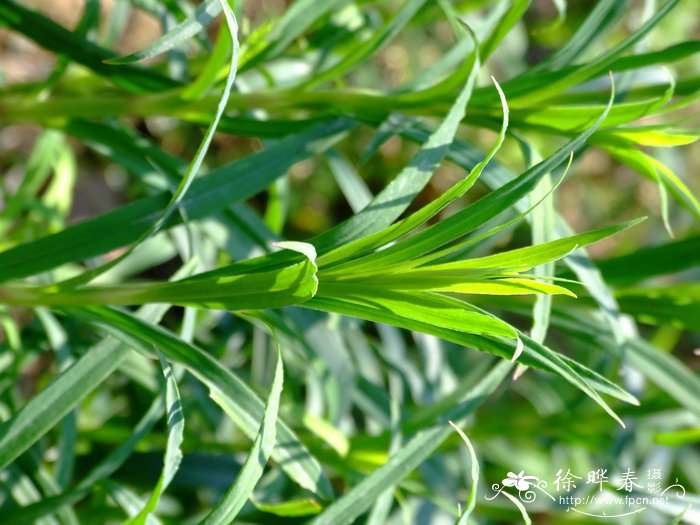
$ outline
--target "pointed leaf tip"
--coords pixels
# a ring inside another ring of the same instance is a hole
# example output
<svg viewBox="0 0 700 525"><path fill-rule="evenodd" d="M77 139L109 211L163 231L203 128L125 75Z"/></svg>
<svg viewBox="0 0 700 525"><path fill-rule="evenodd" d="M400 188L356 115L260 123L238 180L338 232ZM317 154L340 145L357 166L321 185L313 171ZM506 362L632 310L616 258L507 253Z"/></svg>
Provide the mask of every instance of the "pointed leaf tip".
<svg viewBox="0 0 700 525"><path fill-rule="evenodd" d="M529 367L521 364L519 364L515 371L514 371L512 375L512 380L516 382L519 378L523 376L525 372L529 369Z"/></svg>
<svg viewBox="0 0 700 525"><path fill-rule="evenodd" d="M517 338L517 339L515 351L512 358L511 357L511 362L515 362L522 354L524 349L524 345L522 340L518 337Z"/></svg>

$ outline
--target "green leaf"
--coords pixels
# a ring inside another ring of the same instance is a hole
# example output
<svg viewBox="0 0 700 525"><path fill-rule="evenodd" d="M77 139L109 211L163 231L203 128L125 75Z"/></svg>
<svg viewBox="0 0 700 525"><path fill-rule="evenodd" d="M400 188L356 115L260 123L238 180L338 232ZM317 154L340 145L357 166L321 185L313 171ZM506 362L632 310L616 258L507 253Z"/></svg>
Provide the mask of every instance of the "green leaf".
<svg viewBox="0 0 700 525"><path fill-rule="evenodd" d="M372 195L365 183L355 170L348 160L335 150L330 150L326 155L326 159L333 175L347 201L354 213L358 212L369 204L372 199Z"/></svg>
<svg viewBox="0 0 700 525"><path fill-rule="evenodd" d="M111 452L78 483L67 491L55 496L44 497L41 501L17 509L9 510L2 515L11 523L21 523L30 522L63 506L78 501L93 491L97 484L103 484L107 482L106 478L119 469L133 452L138 442L151 431L161 417L164 411L164 401L162 396L158 396L138 423L134 426L131 435L116 449ZM136 495L133 496L133 515L137 514L141 503ZM151 515L151 521L156 521L155 517Z"/></svg>
<svg viewBox="0 0 700 525"><path fill-rule="evenodd" d="M249 438L254 439L258 431L259 423L264 418L264 405L261 399L233 372L225 368L216 360L203 350L178 338L162 328L145 323L128 313L104 307L87 307L79 309L71 309L70 312L97 323L112 335L145 352L152 353L152 345L156 346L171 360L181 364L210 389L214 389L228 401L227 406L234 421ZM284 471L302 487L315 493L324 498L329 498L331 494L329 482L323 473L320 465L290 428L278 418L276 425L277 443L272 453L272 458L279 463Z"/></svg>
<svg viewBox="0 0 700 525"><path fill-rule="evenodd" d="M127 359L132 351L113 338L105 338L78 359L43 390L35 395L10 419L0 424L0 469L6 466L24 452L57 423L88 394L96 388ZM136 315L147 322L158 323L171 305L149 305L138 310ZM194 264L186 264L175 274L174 279L185 277L194 270Z"/></svg>
<svg viewBox="0 0 700 525"><path fill-rule="evenodd" d="M273 381L260 427L246 460L235 482L226 493L223 498L201 523L205 525L221 524L226 525L232 523L240 510L251 495L256 485L262 476L265 465L272 452L276 438L276 424L283 383L283 370L282 359L278 345L277 350L277 362ZM231 400L212 388L211 396L232 418L236 418L236 411L231 405Z"/></svg>
<svg viewBox="0 0 700 525"><path fill-rule="evenodd" d="M531 191L541 178L568 157L588 139L605 119L613 101L612 96L607 107L594 124L583 133L543 161L513 180L490 193L485 197L430 227L381 251L366 256L351 263L353 271L358 271L400 263L425 254L429 251L440 247L474 230L516 203ZM319 262L322 266L328 262L320 257ZM334 270L339 271L343 266L337 266Z"/></svg>
<svg viewBox="0 0 700 525"><path fill-rule="evenodd" d="M81 222L62 231L0 253L0 281L32 275L68 262L74 262L96 256L135 241L156 221L169 201L167 193L133 202L98 217ZM215 170L195 181L180 205L190 221L201 219L243 200L263 190L274 180L285 173L294 164L326 149L336 142L349 130L357 125L353 122L342 118L315 126L303 132L278 142L264 151L244 158ZM175 213L165 227L171 227L181 221L181 215Z"/></svg>
<svg viewBox="0 0 700 525"><path fill-rule="evenodd" d="M469 333L470 327L462 323L457 329L441 326L447 322L436 325L431 318L426 322L419 318L414 318L409 306L404 302L406 312L392 312L378 302L372 303L365 299L351 297L349 300L318 295L309 301L304 306L391 325L436 336L446 340L492 354L510 360L515 355L519 363L547 371L561 377L584 392L619 422L619 418L600 397L592 386L598 387L602 385L601 391L630 402L633 398L626 392L578 363L574 363L544 346L536 343L522 334L518 334L514 342L508 342L492 337ZM446 305L449 301L456 308L478 311L477 309L455 299L434 294L430 299L436 302L434 309L441 304ZM516 356L521 345L520 340L523 344L522 355Z"/></svg>
<svg viewBox="0 0 700 525"><path fill-rule="evenodd" d="M161 475L148 500L139 513L128 521L128 525L144 525L151 514L155 512L160 498L172 481L182 461L182 452L180 448L183 442L184 424L184 416L177 384L170 366L161 353L156 350L165 378L166 421L167 421L168 434Z"/></svg>
<svg viewBox="0 0 700 525"><path fill-rule="evenodd" d="M556 70L574 62L593 44L604 35L605 31L616 21L625 9L625 0L603 0L596 3L584 21L567 42L548 57L533 68L533 71L547 69Z"/></svg>
<svg viewBox="0 0 700 525"><path fill-rule="evenodd" d="M647 288L641 287L616 290L615 294L622 310L635 316L642 322L656 324L668 324L696 331L698 330L697 320L700 316L700 284L694 283L682 283L674 285Z"/></svg>
<svg viewBox="0 0 700 525"><path fill-rule="evenodd" d="M445 422L451 419L459 421L478 407L482 401L498 387L507 375L512 365L504 362L495 366L484 378L465 394L454 407L441 417L439 422L419 432L397 451L388 461L359 483L347 491L344 495L329 506L320 515L310 522L310 525L343 525L352 523L371 506L375 499L381 495L385 487L401 481L433 453L451 433L451 427Z"/></svg>
<svg viewBox="0 0 700 525"><path fill-rule="evenodd" d="M541 130L545 132L557 134L571 134L585 129L590 121L603 110L604 106L595 104L584 105L580 104L566 104L541 106L529 103L525 109L512 109L512 118L514 125L523 130ZM603 125L608 128L638 120L653 113L667 103L673 91L669 88L668 92L659 97L629 102L618 103L611 110Z"/></svg>
<svg viewBox="0 0 700 525"><path fill-rule="evenodd" d="M128 257L139 245L159 231L166 223L176 209L182 210L181 205L184 198L199 170L215 133L219 122L225 110L236 75L239 49L238 36L238 26L234 13L228 4L228 0L217 0L223 9L226 21L233 45L231 61L228 75L216 111L204 137L178 186L167 205L157 219L126 252L99 267L88 270L77 276L58 284L59 288L65 290L87 283Z"/></svg>
<svg viewBox="0 0 700 525"><path fill-rule="evenodd" d="M639 150L621 141L613 141L609 138L602 146L613 158L629 166L642 175L657 183L659 188L662 214L667 230L672 234L669 222L669 214L667 194L667 190L672 194L675 200L693 214L695 218L700 219L700 203L683 181L665 165L650 155Z"/></svg>
<svg viewBox="0 0 700 525"><path fill-rule="evenodd" d="M251 273L250 269L233 265L175 282L146 284L142 283L129 283L116 286L94 286L64 291L54 285L40 287L0 285L0 300L5 304L29 306L44 305L54 306L97 305L137 305L149 303L165 302L177 305L239 310L270 308L300 303L312 297L317 292L316 264L308 258L301 262L278 270Z"/></svg>
<svg viewBox="0 0 700 525"><path fill-rule="evenodd" d="M635 369L695 415L700 418L700 378L695 374L676 357L637 337L630 338L623 347L615 338L611 328L600 330L600 324L597 320L584 315L579 311L568 312L563 310L554 310L552 317L552 324L581 340L590 343L592 339L595 347L620 356L623 350L627 364Z"/></svg>
<svg viewBox="0 0 700 525"><path fill-rule="evenodd" d="M272 59L283 51L296 39L301 35L318 20L341 5L346 0L327 0L321 3L314 0L295 0L280 18L276 19L272 28L264 36L264 45L249 55L244 55L241 66L242 70L254 67L266 60Z"/></svg>
<svg viewBox="0 0 700 525"><path fill-rule="evenodd" d="M454 423L450 420L450 424L464 442L469 453L470 462L470 470L471 484L468 499L465 508L461 513L458 520L455 525L467 525L469 517L475 508L476 502L476 494L479 477L479 465L477 456L473 446L464 432Z"/></svg>
<svg viewBox="0 0 700 525"><path fill-rule="evenodd" d="M561 78L542 86L537 90L533 90L517 98L517 103L511 95L511 106L526 107L542 101L579 83L604 73L619 57L643 38L657 25L664 19L677 4L679 0L669 0L657 9L654 14L631 35L622 42L589 63L576 67L572 72Z"/></svg>
<svg viewBox="0 0 700 525"><path fill-rule="evenodd" d="M263 503L252 500L255 506L259 511L283 517L294 517L315 515L321 512L322 508L319 503L312 499L303 499L299 500L295 500L278 503Z"/></svg>
<svg viewBox="0 0 700 525"><path fill-rule="evenodd" d="M622 56L616 59L606 68L592 74L590 78L602 76L609 71L622 72L659 64L667 64L674 61L681 60L698 52L699 47L697 42L692 41L673 45L659 51ZM566 77L584 64L578 66L566 65L553 71L542 71L538 66L527 70L523 74L505 82L502 86L509 96L514 98L536 89L540 86ZM562 103L566 101L571 102L585 100L591 101L590 93L581 92L577 93L565 93L556 96L556 100ZM475 89L474 99L484 103L495 99L495 93L485 87ZM644 91L640 89L638 96L643 96ZM620 5L624 4L618 0L612 0ZM600 6L605 2L599 2L596 7ZM547 61L539 63L543 66ZM586 108L577 108L581 111ZM565 123L565 118L561 121Z"/></svg>
<svg viewBox="0 0 700 525"><path fill-rule="evenodd" d="M644 280L655 276L666 275L682 271L700 265L700 235L691 235L686 238L653 246L643 247L631 253L597 261L597 265L603 274L607 282L624 285Z"/></svg>
<svg viewBox="0 0 700 525"><path fill-rule="evenodd" d="M640 126L623 129L619 127L614 131L610 133L622 138L643 146L660 147L665 147L685 145L691 144L697 141L700 137L696 132L658 129L654 128L651 129ZM698 46L700 49L700 41Z"/></svg>
<svg viewBox="0 0 700 525"><path fill-rule="evenodd" d="M54 476L58 487L65 489L69 484L75 469L75 444L77 437L77 411L74 410L66 415L60 424L58 442L59 456L55 466ZM34 311L46 331L47 338L62 371L68 368L73 361L73 351L69 342L68 334L53 315L45 309L39 308Z"/></svg>
<svg viewBox="0 0 700 525"><path fill-rule="evenodd" d="M376 53L396 36L401 29L406 25L426 2L426 0L407 0L396 15L366 41L360 41L352 47L348 53L335 64L325 71L315 72L311 79L304 84L305 89L333 79L347 72L357 65L363 62Z"/></svg>
<svg viewBox="0 0 700 525"><path fill-rule="evenodd" d="M625 390L597 372L588 368L580 363L562 354L557 354L558 358L589 384L598 392L608 395L625 402L637 406L641 405L639 400L634 396ZM541 355L546 355L550 350L542 344L537 342L524 334L519 334L520 338L523 343L524 348L531 352L535 352Z"/></svg>
<svg viewBox="0 0 700 525"><path fill-rule="evenodd" d="M24 452L55 425L88 394L100 385L126 358L132 350L126 347L113 338L107 338L93 347L45 388L34 396L11 418L0 425L0 468L4 468ZM152 305L140 311L138 315L151 322L157 322L165 313L170 306Z"/></svg>
<svg viewBox="0 0 700 525"><path fill-rule="evenodd" d="M408 217L382 230L364 236L337 248L321 257L320 263L326 266L384 245L402 236L428 220L450 203L464 195L476 181L483 170L498 151L504 140L508 124L508 107L504 95L498 86L497 82L493 79L501 97L501 102L503 110L503 122L498 139L486 156L469 174L466 178L457 183L439 197ZM352 261L344 266L351 266L355 272L358 268L357 261ZM344 265L340 264L334 269L341 272ZM440 128L434 132L439 133Z"/></svg>
<svg viewBox="0 0 700 525"><path fill-rule="evenodd" d="M394 316L416 320L426 324L476 334L488 334L512 338L516 337L515 331L506 323L497 318L476 311L466 303L453 298L423 291L410 292L394 290L379 286L367 286L363 284L341 283L323 283L316 297L335 299L365 307L381 309Z"/></svg>
<svg viewBox="0 0 700 525"><path fill-rule="evenodd" d="M654 437L654 442L662 445L676 447L695 444L700 442L700 428L696 427L694 428L684 428L684 429L672 432L668 432L656 433Z"/></svg>
<svg viewBox="0 0 700 525"><path fill-rule="evenodd" d="M531 216L532 234L532 244L537 245L552 241L556 239L554 228L556 213L554 203L554 198L551 194L554 188L551 177L548 173L540 181L531 194L531 204L534 208ZM545 293L536 297L532 315L533 319L531 334L532 338L539 343L543 343L547 334L552 306L552 298ZM555 261L548 261L535 267L534 271L543 278L554 277ZM521 146L525 151L525 156L540 160L540 154L522 139ZM526 370L520 366L515 373L516 377L520 376Z"/></svg>
<svg viewBox="0 0 700 525"><path fill-rule="evenodd" d="M402 291L417 290L435 292L451 292L461 294L516 295L526 295L538 293L545 294L561 294L576 297L574 293L563 287L526 278L509 277L503 277L496 279L483 279L464 277L462 272L436 271L430 271L428 266L425 271L410 271L387 275L383 275L352 282L360 282L364 286L369 287L368 292L374 287L379 293L383 287Z"/></svg>
<svg viewBox="0 0 700 525"><path fill-rule="evenodd" d="M317 270L316 262L317 256L315 248L312 244L294 241L279 241L272 243L272 246L300 253L305 256Z"/></svg>
<svg viewBox="0 0 700 525"><path fill-rule="evenodd" d="M442 161L457 132L459 124L466 114L467 107L479 68L478 56L473 53L469 78L445 118L434 132L427 139L405 168L364 208L343 223L314 238L313 243L322 254L332 248L337 248L353 240L369 235L387 227L407 209L413 199L428 182ZM319 265L326 265L343 256L337 254L319 258ZM469 179L464 185L464 191L472 184L473 180Z"/></svg>
<svg viewBox="0 0 700 525"><path fill-rule="evenodd" d="M492 31L480 44L480 48L479 53L483 60L486 60L496 49L501 42L515 25L516 23L520 21L530 4L531 0L515 0L509 4L511 5L498 22Z"/></svg>
<svg viewBox="0 0 700 525"><path fill-rule="evenodd" d="M577 247L583 247L621 232L636 225L645 220L645 218L640 218L616 225L602 228L537 245L512 250L483 257L429 266L424 270L417 268L414 272L428 271L452 270L501 268L508 271L525 271L543 263L558 260L568 255Z"/></svg>
<svg viewBox="0 0 700 525"><path fill-rule="evenodd" d="M50 130L43 133L38 139L31 154L28 159L25 173L17 190L6 198L5 206L0 212L0 233L5 233L14 219L24 210L28 208L49 177L52 169L59 157L64 146L65 140L63 134L54 130Z"/></svg>
<svg viewBox="0 0 700 525"><path fill-rule="evenodd" d="M227 25L219 29L218 37L214 48L206 63L197 76L187 88L182 91L181 96L184 100L199 100L215 84L218 79L219 70L225 66L227 57L232 50L232 45L231 34ZM220 8L218 1L216 7Z"/></svg>
<svg viewBox="0 0 700 525"><path fill-rule="evenodd" d="M180 45L199 33L203 32L210 23L218 16L222 9L222 3L218 0L206 0L199 5L193 13L177 26L155 41L142 50L124 57L112 58L105 61L109 64L126 64L150 58L166 52Z"/></svg>
<svg viewBox="0 0 700 525"><path fill-rule="evenodd" d="M157 91L177 87L177 82L155 71L129 64L123 65L106 65L105 60L116 57L114 53L96 45L78 34L67 30L52 20L19 4L13 0L4 0L0 6L0 25L5 25L22 34L40 46L48 50L60 50L61 54L103 76L127 90L136 92Z"/></svg>
<svg viewBox="0 0 700 525"><path fill-rule="evenodd" d="M630 365L641 372L644 376L670 395L682 406L686 407L700 418L700 378L694 374L677 358L655 347L642 339L636 338L630 342L631 351L628 357Z"/></svg>

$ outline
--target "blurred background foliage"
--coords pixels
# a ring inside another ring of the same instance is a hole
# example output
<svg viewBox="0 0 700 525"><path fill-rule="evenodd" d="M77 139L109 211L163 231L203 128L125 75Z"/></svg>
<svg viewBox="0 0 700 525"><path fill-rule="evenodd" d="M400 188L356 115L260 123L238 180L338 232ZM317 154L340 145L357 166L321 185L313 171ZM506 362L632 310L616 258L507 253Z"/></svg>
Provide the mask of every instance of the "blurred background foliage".
<svg viewBox="0 0 700 525"><path fill-rule="evenodd" d="M667 262L674 270L633 282L647 287L684 284L692 298L666 304L631 289L618 295L624 310L639 320L640 337L655 346L644 351L676 358L661 378L647 360L623 367L590 297L556 297L547 345L618 381L640 398L641 407L616 403L615 409L628 425L624 430L583 394L553 375L530 370L517 381L504 383L472 414L465 429L478 452L482 471L473 523L520 523L520 511L508 501L484 499L491 484L519 469L551 481L559 468L585 473L597 467L663 469L664 481L679 480L687 490L685 523L700 523L700 431L697 390L700 340L700 315L697 217L673 201L667 213L676 240L665 230L657 184L595 146L586 149L554 195L556 209L577 233L648 214L650 219L621 235L589 247L607 279L621 290L636 266ZM296 309L285 313L303 330L303 338L280 335L287 370L280 412L324 466L336 494L341 494L386 461L399 425L407 436L451 405L449 395L482 377L495 358L428 335L337 315ZM122 520L130 508L122 491L140 495L150 492L158 479L169 429L158 420L109 479L102 479L88 490L80 489L80 480L134 433L161 385L156 363L134 354L82 401L81 405L1 474L0 523L32 522L21 509L61 493L74 493L69 505L39 520L43 523L102 523ZM16 246L164 189L148 177L140 177L86 141L52 129L54 114L24 118L7 104L0 111L0 164L4 210L20 187L32 193L13 221L0 221L0 249ZM221 225L202 221L202 258L205 268L263 253L244 218L253 212L264 218L271 233L299 241L321 233L358 211L339 182L338 167L349 161L374 196L408 163L419 146L401 135L390 136L370 159L362 159L378 130L366 122L335 147L336 157L321 154L298 162L266 191L238 204L239 230L221 233ZM234 481L251 442L212 401L206 388L187 372L178 379L186 418L183 462L167 493L162 496L157 519L165 523L196 523ZM81 321L67 316L58 322L48 310L4 309L0 313L0 414L7 419L100 337ZM400 481L388 503L378 502L358 523L454 523L470 483L467 459L456 432L410 475ZM173 307L161 324L204 347L264 397L272 381L276 355L273 340L260 328L226 312ZM332 86L389 90L403 85L433 65L455 45L454 32L437 2L428 2L390 43ZM489 86L491 74L502 83L535 65L565 43L591 12L592 1L568 1L564 16L552 0L535 0L479 72L478 86ZM248 90L295 74L308 50L350 46L359 32L372 33L399 10L403 2L355 0L330 14L293 43L285 57L269 68L242 72L239 85ZM103 0L89 38L122 56L140 50L163 33L162 21L149 10L160 2ZM239 517L241 523L304 523L329 502L295 485L274 462ZM3 28L0 32L0 80L5 100L24 92L40 93L62 58L14 31ZM127 111L106 117L179 159L192 159L202 136L201 127L179 115L134 116ZM100 277L102 283L118 282L125 278L166 280L182 266L187 242L181 228L155 238L150 250ZM700 37L700 2L685 0L669 13L634 51L653 51ZM659 7L655 1L631 1L618 11L616 23L594 38L581 61L599 55L637 29ZM205 162L210 170L264 149L280 138L275 134L219 132ZM672 169L696 196L700 193L700 144L693 142L671 148L640 147ZM107 80L73 64L38 104L67 94L80 112L81 97L112 92ZM254 46L256 30L285 13L291 1L247 0L239 12L241 44ZM76 32L85 6L83 0L25 0L22 4ZM411 212L437 198L465 175L461 166L445 161L409 208ZM475 300L520 328L529 329L532 299L507 297ZM542 499L528 507L534 523L600 523ZM524 221L476 248L476 255L532 244L531 228ZM201 68L209 53L198 51L188 60L151 58L144 63L179 79ZM682 96L696 99L700 54L694 52L668 66L672 76L691 85ZM569 135L513 126L542 157L548 157ZM478 29L495 9L496 1L450 1L470 27ZM468 116L458 135L487 151L496 139L493 122L472 126ZM510 134L497 159L516 174L527 169L519 139ZM683 507L654 508L618 523L669 523ZM666 85L667 73L657 66L636 69L622 82ZM320 118L334 112L332 107L270 110L277 119ZM28 170L48 157L51 171L34 189L22 186ZM697 115L697 103L669 115L653 115L634 123L647 125ZM446 209L445 217L490 192L479 184L466 197ZM448 108L442 104L416 111L428 123L438 123ZM640 249L676 242L686 244L670 255ZM220 28L217 20L206 31L213 42ZM192 8L191 3L171 0L162 4ZM593 87L607 93L608 83L593 81ZM672 374L682 362L684 377ZM695 130L697 119L683 123Z"/></svg>
<svg viewBox="0 0 700 525"><path fill-rule="evenodd" d="M580 163L578 176L567 179L558 191L559 211L577 231L660 211L657 184L640 176L596 149L590 149ZM436 62L455 43L452 30L439 9L432 8L419 15L393 41L352 74L349 80L353 85L386 89L400 85ZM564 20L558 19L554 2L533 2L522 20L497 49L480 75L481 84L491 75L503 80L519 74L565 43L592 9L589 2L570 2ZM352 212L322 159L310 159L294 166L289 177L290 207L284 233L291 238L308 237L324 231ZM117 164L104 165L88 151L78 149L80 172L71 220L86 218L146 191ZM157 17L138 9L126 10L120 2L102 1L98 41L124 55L140 50L162 33ZM2 32L2 78L7 85L44 79L55 65L56 57L12 31ZM170 153L187 159L193 156L199 141L199 128L174 119L155 117L132 122ZM415 153L416 144L395 136L381 147L377 156L362 166L362 177L376 194ZM668 46L673 42L698 39L700 7L693 2L683 2L681 7L674 9L645 40L645 47L652 50ZM0 137L3 166L7 166L4 181L11 190L21 178L19 159L28 157L40 128L29 126L5 126ZM259 140L219 133L208 161L215 167L262 148ZM620 242L601 243L591 248L596 255L616 255L641 244L664 238L659 221L648 221ZM284 12L289 2L268 0L244 3L241 39L245 41L247 33ZM643 2L632 3L626 16L589 49L588 55L595 56L639 26L646 8ZM81 16L82 0L36 1L25 2L68 28L74 28ZM699 145L695 143L679 148L654 150L659 159L682 173L696 173ZM441 167L412 208L431 200L460 178L461 170L450 163ZM366 22L377 26L400 6L400 2L358 2ZM349 158L358 158L374 135L372 130L360 130L341 146ZM488 1L454 2L455 7L465 12L464 20L478 25L488 11ZM522 154L513 139L508 147L502 148L500 160L515 172L523 169ZM695 76L700 58L695 54L673 64L673 71L678 75ZM487 148L496 136L488 130L465 127L464 136ZM549 136L528 135L528 140L543 153L552 149ZM680 209L673 209L674 221L683 229L692 227L694 221ZM686 176L684 180L695 195L700 191L698 178ZM265 197L250 201L258 210L264 211ZM218 32L218 21L207 29L212 39ZM85 147L73 140L72 148ZM654 118L639 123L652 124Z"/></svg>

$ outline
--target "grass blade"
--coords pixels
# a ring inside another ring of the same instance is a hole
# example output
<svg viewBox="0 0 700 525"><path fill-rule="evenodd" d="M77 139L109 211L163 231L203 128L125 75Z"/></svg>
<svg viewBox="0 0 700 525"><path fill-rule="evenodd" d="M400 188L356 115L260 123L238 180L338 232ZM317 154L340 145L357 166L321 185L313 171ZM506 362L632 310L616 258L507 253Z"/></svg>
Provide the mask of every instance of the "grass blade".
<svg viewBox="0 0 700 525"><path fill-rule="evenodd" d="M461 513L457 522L456 525L467 525L469 517L475 508L476 502L476 493L479 476L479 465L477 456L473 446L464 432L454 423L451 420L449 423L458 434L465 444L469 453L470 463L470 470L471 484L468 499L465 508Z"/></svg>
<svg viewBox="0 0 700 525"><path fill-rule="evenodd" d="M165 391L166 413L168 432L165 453L163 460L163 469L157 483L148 500L139 513L128 521L128 525L144 525L151 514L155 512L161 496L170 484L182 461L182 453L180 448L183 441L184 425L184 416L178 388L172 369L161 353L156 350L165 378Z"/></svg>
<svg viewBox="0 0 700 525"><path fill-rule="evenodd" d="M155 71L130 64L120 65L109 65L104 61L115 57L114 53L95 44L83 37L67 30L52 20L19 4L13 0L4 0L0 6L0 24L5 25L22 34L43 48L50 50L60 49L62 54L72 60L107 78L116 84L130 91L137 92L158 91L178 86L177 82Z"/></svg>
<svg viewBox="0 0 700 525"><path fill-rule="evenodd" d="M343 525L352 523L370 507L386 486L397 483L409 474L434 452L452 431L446 421L450 419L459 421L478 407L484 399L496 389L506 377L512 365L503 361L497 365L477 384L465 395L461 402L441 418L441 421L417 433L384 464L338 499L312 521L309 525Z"/></svg>
<svg viewBox="0 0 700 525"><path fill-rule="evenodd" d="M282 359L278 345L277 352L277 362L273 381L261 424L260 429L254 441L247 458L235 482L226 493L223 498L202 522L205 525L226 525L233 522L238 513L252 493L263 473L264 467L273 450L276 437L276 424L280 398L283 385L283 368ZM229 406L231 401L212 389L212 395L218 404L231 415L235 418L235 411Z"/></svg>
<svg viewBox="0 0 700 525"><path fill-rule="evenodd" d="M315 73L311 79L303 85L306 89L333 79L343 74L372 56L396 36L399 31L409 22L426 2L426 0L409 0L402 5L399 12L379 30L366 41L357 43L339 62L323 72Z"/></svg>
<svg viewBox="0 0 700 525"><path fill-rule="evenodd" d="M102 307L91 307L70 311L98 324L116 337L146 352L152 352L151 344L157 346L168 358L181 364L209 388L215 390L229 401L227 405L235 416L234 421L249 438L254 439L258 431L259 424L264 414L264 403L241 379L201 349L183 341L164 329L147 324L128 313ZM281 464L284 471L301 486L325 498L329 498L331 494L330 485L317 460L311 455L306 447L286 424L278 419L276 424L277 444L272 454L273 459Z"/></svg>
<svg viewBox="0 0 700 525"><path fill-rule="evenodd" d="M460 122L464 118L479 67L479 57L474 53L472 57L472 64L468 80L440 126L428 138L407 166L363 209L342 224L313 239L313 243L321 253L340 246L350 241L378 231L388 226L403 213L413 199L427 183L442 161L457 132ZM332 260L320 258L318 264L327 264Z"/></svg>
<svg viewBox="0 0 700 525"><path fill-rule="evenodd" d="M47 270L68 262L74 262L96 256L135 241L158 219L169 199L166 193L136 201L95 218L84 221L59 232L0 253L0 281L27 276ZM208 216L265 189L274 180L285 173L293 164L325 150L336 142L349 130L357 124L344 118L320 124L296 135L280 141L264 151L244 158L229 165L213 170L210 174L195 181L181 204L189 220L194 221ZM181 222L181 215L175 213L165 227L169 227Z"/></svg>
<svg viewBox="0 0 700 525"><path fill-rule="evenodd" d="M184 198L199 170L216 131L219 122L225 110L236 75L239 49L237 21L233 12L226 0L217 0L223 10L233 46L229 73L214 116L196 153L180 183L167 205L156 221L151 225L129 249L118 257L96 268L87 271L75 277L56 285L61 290L70 289L87 283L125 259L143 242L157 233L166 223L177 208L183 213L181 205Z"/></svg>
<svg viewBox="0 0 700 525"><path fill-rule="evenodd" d="M222 5L219 0L206 0L198 5L195 12L177 26L142 50L124 57L114 58L105 61L109 64L127 64L153 57L166 52L182 44L194 36L203 32L206 28L219 14L222 10Z"/></svg>

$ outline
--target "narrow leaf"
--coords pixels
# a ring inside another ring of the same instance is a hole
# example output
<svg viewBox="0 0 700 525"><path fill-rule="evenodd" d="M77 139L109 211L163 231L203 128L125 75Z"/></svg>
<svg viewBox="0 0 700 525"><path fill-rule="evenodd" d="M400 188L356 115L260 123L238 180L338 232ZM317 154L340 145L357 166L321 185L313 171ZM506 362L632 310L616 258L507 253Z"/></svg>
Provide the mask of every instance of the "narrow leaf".
<svg viewBox="0 0 700 525"><path fill-rule="evenodd" d="M278 345L277 354L277 362L273 381L260 427L246 460L236 480L226 493L223 498L202 522L205 525L227 525L233 522L238 513L252 493L263 473L264 468L272 452L276 437L276 422L283 382L283 370L282 359ZM216 390L211 390L211 396L228 414L235 418L235 411L230 405L231 401Z"/></svg>

